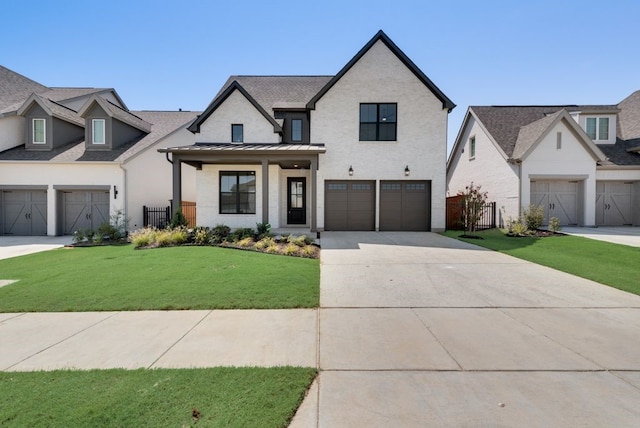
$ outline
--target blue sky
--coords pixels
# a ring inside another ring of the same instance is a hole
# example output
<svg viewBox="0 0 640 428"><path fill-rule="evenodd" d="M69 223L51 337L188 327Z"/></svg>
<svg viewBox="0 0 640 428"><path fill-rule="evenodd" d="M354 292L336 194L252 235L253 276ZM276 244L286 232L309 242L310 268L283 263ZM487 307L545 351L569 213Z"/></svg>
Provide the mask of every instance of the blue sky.
<svg viewBox="0 0 640 428"><path fill-rule="evenodd" d="M347 1L286 1L114 0L108 1L62 1L3 2L0 18L0 64L48 86L115 87L131 110L203 110L230 74L333 75L381 28L458 106L449 116L449 143L451 147L468 105L523 104L615 104L640 87L640 32L637 25L640 8L638 0L615 0L610 2L549 0L525 1Z"/></svg>

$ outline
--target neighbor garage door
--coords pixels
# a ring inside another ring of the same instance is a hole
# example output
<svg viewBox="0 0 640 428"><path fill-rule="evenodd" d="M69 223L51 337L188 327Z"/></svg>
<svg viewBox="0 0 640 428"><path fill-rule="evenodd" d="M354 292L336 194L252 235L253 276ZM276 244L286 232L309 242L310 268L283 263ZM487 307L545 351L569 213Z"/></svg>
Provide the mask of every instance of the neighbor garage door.
<svg viewBox="0 0 640 428"><path fill-rule="evenodd" d="M384 231L430 231L430 181L381 181L380 186L380 219L379 230Z"/></svg>
<svg viewBox="0 0 640 428"><path fill-rule="evenodd" d="M0 202L2 218L2 233L6 235L47 235L47 190L8 190L2 190L0 197Z"/></svg>
<svg viewBox="0 0 640 428"><path fill-rule="evenodd" d="M613 226L628 225L632 225L632 194L633 184L630 182L603 182L601 181L596 183L596 225L602 225Z"/></svg>
<svg viewBox="0 0 640 428"><path fill-rule="evenodd" d="M334 231L370 231L375 229L375 181L325 181L325 230Z"/></svg>
<svg viewBox="0 0 640 428"><path fill-rule="evenodd" d="M62 193L63 205L63 233L69 235L78 230L84 229L88 229L96 231L101 224L109 221L109 191L65 191Z"/></svg>
<svg viewBox="0 0 640 428"><path fill-rule="evenodd" d="M578 181L531 181L531 203L544 208L544 224L548 224L550 218L555 217L559 219L561 225L574 225L578 224Z"/></svg>

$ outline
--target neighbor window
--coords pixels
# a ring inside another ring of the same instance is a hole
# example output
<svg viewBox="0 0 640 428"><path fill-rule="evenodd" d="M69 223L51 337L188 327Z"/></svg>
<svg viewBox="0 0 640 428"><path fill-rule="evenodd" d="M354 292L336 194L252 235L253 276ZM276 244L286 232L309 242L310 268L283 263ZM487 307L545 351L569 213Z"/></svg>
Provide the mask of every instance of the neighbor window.
<svg viewBox="0 0 640 428"><path fill-rule="evenodd" d="M105 119L92 119L92 144L105 144Z"/></svg>
<svg viewBox="0 0 640 428"><path fill-rule="evenodd" d="M243 142L243 124L232 124L231 127L232 138L231 141L234 142Z"/></svg>
<svg viewBox="0 0 640 428"><path fill-rule="evenodd" d="M46 144L46 119L33 119L32 122L33 133L32 140L33 144Z"/></svg>
<svg viewBox="0 0 640 428"><path fill-rule="evenodd" d="M589 137L593 140L609 140L609 118L603 117L588 117L586 120L586 132Z"/></svg>
<svg viewBox="0 0 640 428"><path fill-rule="evenodd" d="M224 171L220 173L220 214L256 214L256 186L255 171L250 171L228 172Z"/></svg>
<svg viewBox="0 0 640 428"><path fill-rule="evenodd" d="M360 141L396 141L397 123L397 104L372 104L368 103L366 104L360 104Z"/></svg>
<svg viewBox="0 0 640 428"><path fill-rule="evenodd" d="M291 122L291 140L295 142L299 142L302 141L302 120L300 119L292 119Z"/></svg>
<svg viewBox="0 0 640 428"><path fill-rule="evenodd" d="M476 140L475 136L469 139L469 158L470 160L475 159L476 145Z"/></svg>

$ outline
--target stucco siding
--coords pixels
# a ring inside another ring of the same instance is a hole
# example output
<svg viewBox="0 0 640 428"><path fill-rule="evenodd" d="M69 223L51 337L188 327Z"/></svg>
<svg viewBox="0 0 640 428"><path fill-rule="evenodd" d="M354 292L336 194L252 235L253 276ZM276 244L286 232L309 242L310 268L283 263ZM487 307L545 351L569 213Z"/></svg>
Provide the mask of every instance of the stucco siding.
<svg viewBox="0 0 640 428"><path fill-rule="evenodd" d="M311 144L324 144L327 152L319 156L318 187L318 228L324 228L324 180L330 179L377 180L430 180L432 185L431 226L434 231L443 230L445 226L445 178L447 111L442 108L442 102L379 40L316 104L316 109L311 111ZM397 141L359 141L359 103L397 103ZM410 168L410 177L404 175L405 165ZM353 177L348 175L349 166L353 168ZM376 228L380 227L377 215Z"/></svg>
<svg viewBox="0 0 640 428"><path fill-rule="evenodd" d="M0 152L20 145L25 143L25 119L20 116L7 116L9 117L0 118Z"/></svg>
<svg viewBox="0 0 640 428"><path fill-rule="evenodd" d="M273 124L268 121L237 89L214 111L200 127L200 133L196 135L197 142L206 142L227 143L231 143L231 124L243 124L244 143L276 143L280 142L280 138L278 134L274 132Z"/></svg>
<svg viewBox="0 0 640 428"><path fill-rule="evenodd" d="M482 185L482 190L488 192L488 201L496 201L496 220L499 227L506 227L508 220L518 218L519 214L519 205L518 166L507 163L505 159L473 116L470 116L465 128L460 136L460 143L457 147L457 151L451 157L447 179L447 196L454 196L472 182L477 185ZM469 139L475 136L475 159L470 159Z"/></svg>

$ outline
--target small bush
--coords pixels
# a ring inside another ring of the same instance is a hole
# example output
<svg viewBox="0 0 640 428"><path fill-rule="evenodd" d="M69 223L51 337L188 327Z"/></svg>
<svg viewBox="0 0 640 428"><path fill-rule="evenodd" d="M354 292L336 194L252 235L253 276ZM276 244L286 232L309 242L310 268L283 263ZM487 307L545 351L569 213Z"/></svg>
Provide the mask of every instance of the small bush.
<svg viewBox="0 0 640 428"><path fill-rule="evenodd" d="M559 219L556 217L551 217L549 221L549 230L554 231L552 232L557 232L561 230L561 227Z"/></svg>
<svg viewBox="0 0 640 428"><path fill-rule="evenodd" d="M252 237L246 237L237 242L237 245L244 248L251 247L254 243L254 241Z"/></svg>
<svg viewBox="0 0 640 428"><path fill-rule="evenodd" d="M85 236L85 232L83 229L79 229L73 232L73 237L72 239L74 243L80 243L84 241L86 237Z"/></svg>
<svg viewBox="0 0 640 428"><path fill-rule="evenodd" d="M178 227L180 228L172 229L170 232L169 237L170 235L171 244L174 245L180 245L186 243L188 240L188 235L189 235L187 230L186 227Z"/></svg>
<svg viewBox="0 0 640 428"><path fill-rule="evenodd" d="M256 227L257 235L260 238L266 237L270 234L271 226L269 223L256 223Z"/></svg>
<svg viewBox="0 0 640 428"><path fill-rule="evenodd" d="M297 237L292 235L288 235L287 242L298 246L299 247L303 247L312 243L311 239L306 236L307 235L302 235Z"/></svg>
<svg viewBox="0 0 640 428"><path fill-rule="evenodd" d="M522 222L518 220L511 223L510 228L510 232L514 235L519 236L523 236L527 234L528 229L526 225Z"/></svg>
<svg viewBox="0 0 640 428"><path fill-rule="evenodd" d="M277 244L273 243L275 244L270 245L266 248L266 252L269 253L273 253L271 254L277 253L279 252L279 248Z"/></svg>
<svg viewBox="0 0 640 428"><path fill-rule="evenodd" d="M135 248L147 247L153 244L155 244L157 231L152 228L144 228L130 233L129 237L129 241L133 244Z"/></svg>
<svg viewBox="0 0 640 428"><path fill-rule="evenodd" d="M160 247L165 247L173 245L174 240L173 242L172 231L169 229L163 229L165 230L158 231L155 236L155 244Z"/></svg>
<svg viewBox="0 0 640 428"><path fill-rule="evenodd" d="M211 237L210 244L219 244L226 241L230 234L230 229L228 226L221 224L217 224L211 231Z"/></svg>
<svg viewBox="0 0 640 428"><path fill-rule="evenodd" d="M264 249L268 247L276 244L273 238L269 237L265 237L259 241L255 244L256 249Z"/></svg>
<svg viewBox="0 0 640 428"><path fill-rule="evenodd" d="M317 253L317 249L315 246L311 245L307 245L302 248L302 255L305 257L315 257L316 253Z"/></svg>
<svg viewBox="0 0 640 428"><path fill-rule="evenodd" d="M100 224L98 228L97 234L101 240L106 240L115 241L121 238L120 233L116 227L107 222L103 222L105 223Z"/></svg>
<svg viewBox="0 0 640 428"><path fill-rule="evenodd" d="M188 223L185 216L184 215L181 210L177 210L174 214L171 221L170 225L172 229L188 225Z"/></svg>
<svg viewBox="0 0 640 428"><path fill-rule="evenodd" d="M284 252L285 255L292 256L297 254L300 247L296 244L294 243L290 243L285 247Z"/></svg>
<svg viewBox="0 0 640 428"><path fill-rule="evenodd" d="M193 235L193 242L197 245L202 246L211 244L212 234L210 229L205 227L201 227L194 230Z"/></svg>
<svg viewBox="0 0 640 428"><path fill-rule="evenodd" d="M251 237L252 239L255 235L255 231L251 228L238 228L233 232L232 236L233 242L237 242L245 238Z"/></svg>
<svg viewBox="0 0 640 428"><path fill-rule="evenodd" d="M528 208L523 211L522 222L526 225L527 229L532 230L539 229L542 224L544 220L544 207L538 206L532 204Z"/></svg>

